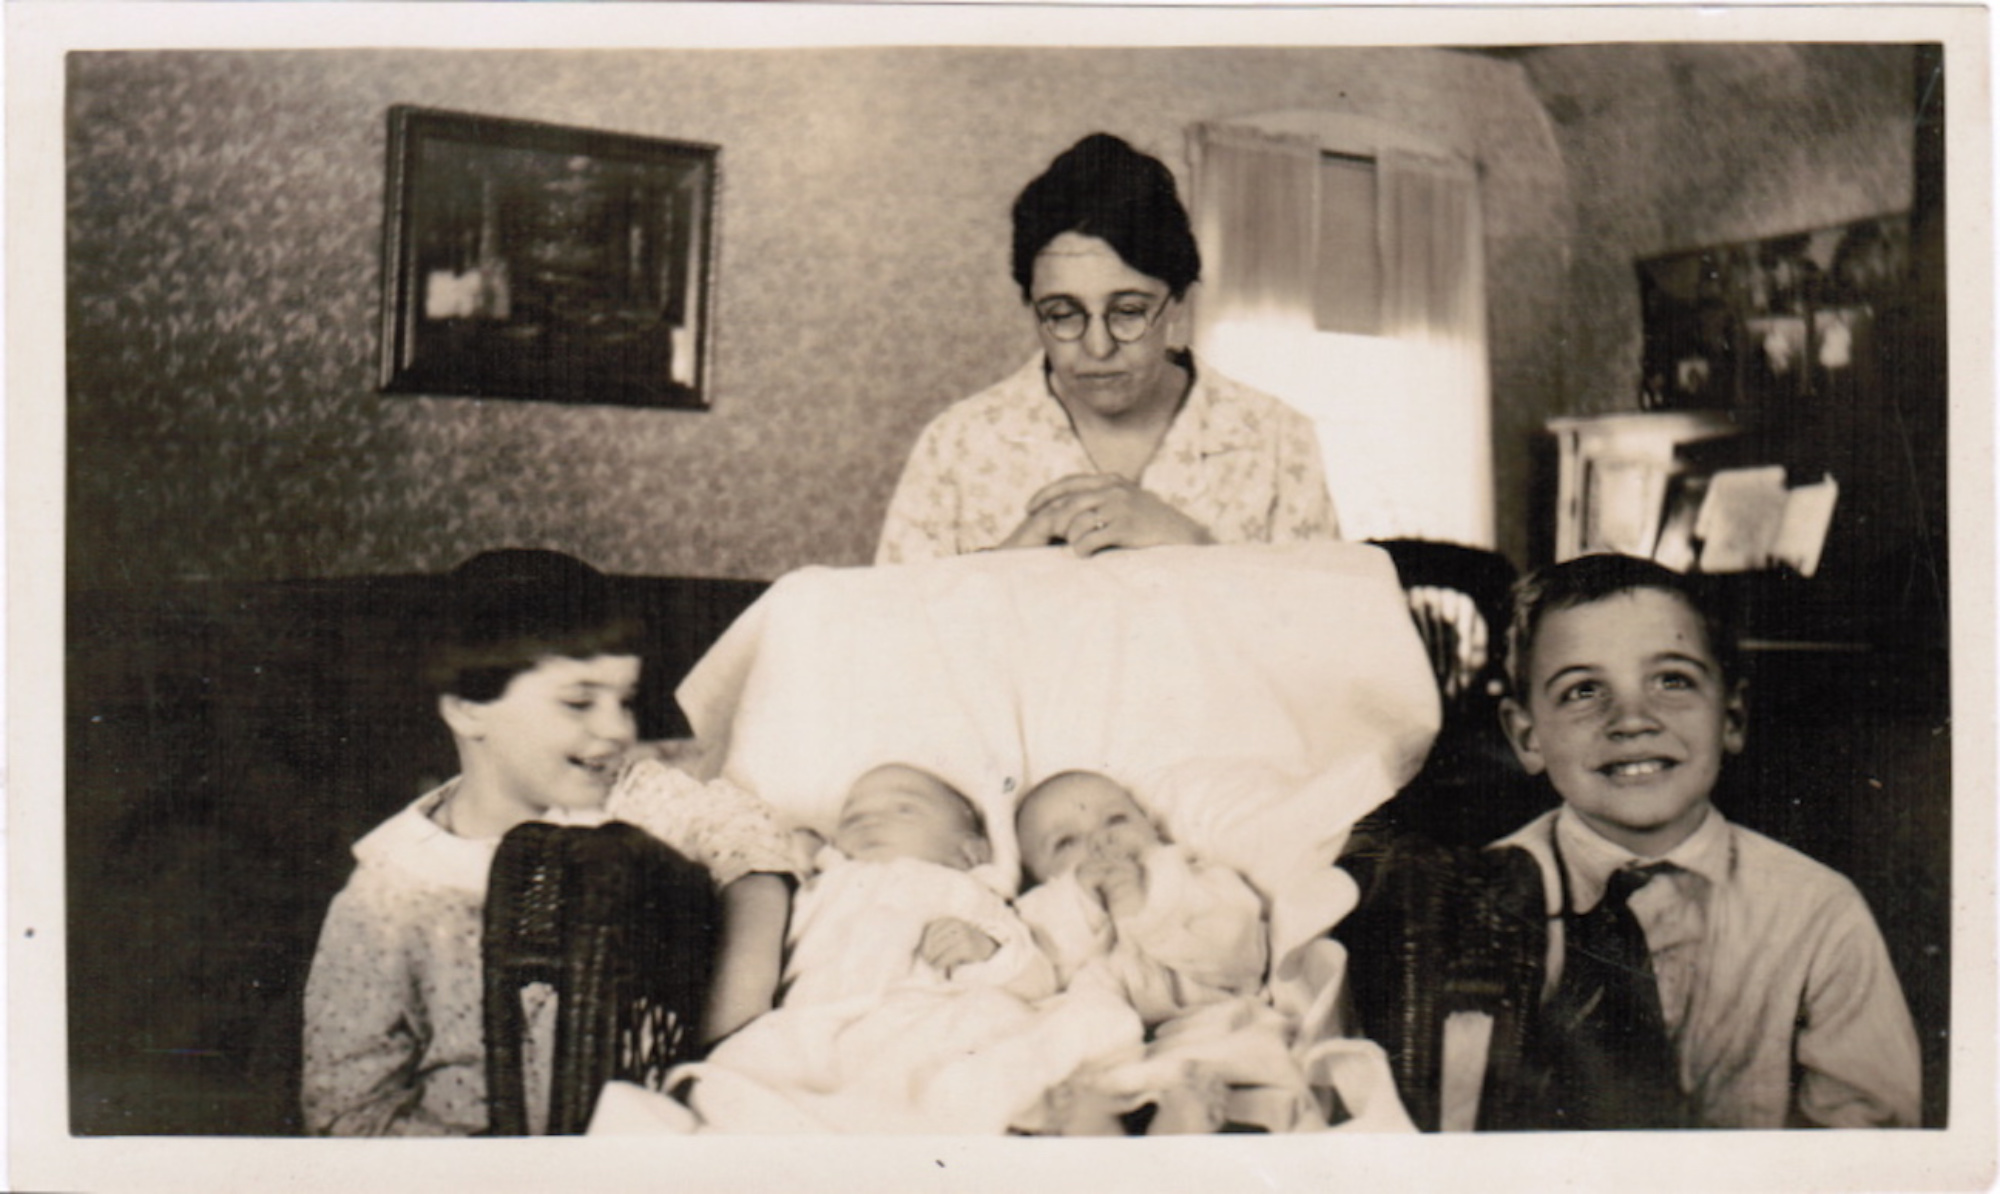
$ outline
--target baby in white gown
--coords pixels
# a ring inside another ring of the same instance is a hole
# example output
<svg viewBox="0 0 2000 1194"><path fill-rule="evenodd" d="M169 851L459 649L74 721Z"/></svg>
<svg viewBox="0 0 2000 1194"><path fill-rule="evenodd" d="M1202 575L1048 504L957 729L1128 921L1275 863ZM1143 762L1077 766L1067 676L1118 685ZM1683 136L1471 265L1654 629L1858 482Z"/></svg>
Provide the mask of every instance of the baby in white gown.
<svg viewBox="0 0 2000 1194"><path fill-rule="evenodd" d="M1147 1129L1152 1134L1212 1132L1229 1122L1268 1119L1291 1131L1310 1110L1283 1020L1261 997L1268 963L1268 935L1261 898L1235 870L1202 860L1165 839L1128 789L1096 772L1070 771L1043 780L1024 796L1016 815L1024 865L1037 884L1016 901L1021 915L1055 964L1065 999L1111 995L1134 1009L1150 1034L1142 1060L1113 1059L1056 1088L1045 1109L1045 1131L1063 1134L1117 1134L1124 1131L1123 1114L1149 1103L1155 1108Z"/></svg>
<svg viewBox="0 0 2000 1194"><path fill-rule="evenodd" d="M1107 993L1037 1004L1056 990L1055 969L989 873L990 847L977 811L962 795L929 772L893 763L868 772L850 789L829 845L818 852L819 871L803 885L796 900L779 1005L670 1080L695 1079L687 1100L705 1129L720 1131L1001 1133L1038 1107L1044 1094L1088 1061L1137 1047L1142 1027L1129 1005Z"/></svg>

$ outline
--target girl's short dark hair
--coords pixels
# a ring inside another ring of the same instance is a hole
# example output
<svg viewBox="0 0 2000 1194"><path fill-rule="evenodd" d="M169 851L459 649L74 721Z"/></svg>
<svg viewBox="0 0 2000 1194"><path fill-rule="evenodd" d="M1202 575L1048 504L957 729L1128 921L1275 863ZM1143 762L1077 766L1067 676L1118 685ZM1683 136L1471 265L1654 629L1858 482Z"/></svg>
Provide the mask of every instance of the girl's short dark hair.
<svg viewBox="0 0 2000 1194"><path fill-rule="evenodd" d="M1200 257L1187 212L1179 200L1172 173L1160 160L1138 151L1119 137L1099 132L1085 137L1052 161L1046 171L1024 187L1013 206L1013 275L1025 299L1032 299L1033 262L1050 241L1067 231L1092 236L1107 242L1130 268L1164 282L1177 299L1200 277Z"/></svg>
<svg viewBox="0 0 2000 1194"><path fill-rule="evenodd" d="M1526 699L1527 671L1541 623L1552 613L1591 604L1621 593L1648 588L1669 593L1684 601L1702 625L1710 654L1715 658L1725 683L1739 679L1741 662L1734 611L1711 577L1678 573L1654 561L1613 553L1583 555L1530 573L1514 585L1512 617L1507 631L1506 668L1510 688L1517 699Z"/></svg>
<svg viewBox="0 0 2000 1194"><path fill-rule="evenodd" d="M557 550L509 548L482 552L456 567L448 578L444 622L425 659L424 680L438 694L484 702L499 698L513 679L551 657L587 659L603 655L638 655L643 637L643 623L617 599L609 580L593 566Z"/></svg>

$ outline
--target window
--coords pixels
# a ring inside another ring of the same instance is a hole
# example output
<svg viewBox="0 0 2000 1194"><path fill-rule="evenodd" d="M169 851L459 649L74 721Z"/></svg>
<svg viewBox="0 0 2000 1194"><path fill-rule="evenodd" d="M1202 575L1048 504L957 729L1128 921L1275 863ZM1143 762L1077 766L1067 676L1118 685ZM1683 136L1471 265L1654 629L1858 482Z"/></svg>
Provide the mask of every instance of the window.
<svg viewBox="0 0 2000 1194"><path fill-rule="evenodd" d="M1344 536L1352 539L1410 536L1492 546L1493 501L1482 240L1477 171L1469 160L1380 124L1340 114L1294 112L1198 126L1191 131L1192 207L1205 268L1196 308L1196 348L1222 372L1279 397L1314 419Z"/></svg>
<svg viewBox="0 0 2000 1194"><path fill-rule="evenodd" d="M1313 285L1314 325L1323 332L1377 335L1381 329L1382 277L1376 233L1377 187L1375 160L1369 157L1322 151L1320 156L1318 232Z"/></svg>

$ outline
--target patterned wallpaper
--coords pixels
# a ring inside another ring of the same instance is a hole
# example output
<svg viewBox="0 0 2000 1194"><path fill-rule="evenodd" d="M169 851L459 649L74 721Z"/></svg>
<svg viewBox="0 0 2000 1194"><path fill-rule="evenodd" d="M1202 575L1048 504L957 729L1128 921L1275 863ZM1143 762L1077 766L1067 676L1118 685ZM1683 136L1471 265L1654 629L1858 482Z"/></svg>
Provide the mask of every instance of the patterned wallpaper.
<svg viewBox="0 0 2000 1194"><path fill-rule="evenodd" d="M1529 442L1542 417L1606 392L1637 319L1607 301L1617 327L1586 327L1617 262L1662 246L1651 218L1697 199L1685 186L1636 214L1633 196L1686 168L1698 143L1720 160L1693 175L1724 193L1737 153L1728 137L1673 132L1661 116L1620 115L1605 91L1627 68L1612 49L1564 63L1582 115L1552 122L1520 64L1425 49L1278 48L1085 50L971 48L743 51L308 51L81 53L69 56L67 127L70 580L87 586L186 578L255 579L443 569L479 548L510 542L564 547L617 572L770 578L804 564L865 562L905 451L935 411L1003 376L1032 350L1034 336L1007 275L1007 209L1019 187L1080 134L1108 127L1183 169L1183 129L1195 120L1311 106L1392 120L1480 157L1486 206L1502 545L1520 554ZM687 412L376 394L386 108L402 102L722 145L712 411ZM1883 66L1850 88L1863 98L1836 106L1839 62L1817 58L1778 100L1803 106L1756 145L1773 154L1830 113L1850 118L1837 136L1862 148L1907 89ZM1711 85L1702 62L1676 58L1647 78L1727 124L1752 119L1755 72ZM1664 140L1680 152L1628 176L1585 168ZM1770 231L1768 211L1712 220L1731 236ZM1590 265L1591 304L1570 301L1571 259ZM1833 169L1808 149L1783 184ZM1613 197L1578 197L1575 171ZM1708 227L1680 226L1672 237L1705 240ZM1579 227L1610 247L1578 249Z"/></svg>
<svg viewBox="0 0 2000 1194"><path fill-rule="evenodd" d="M1497 147L1503 186L1519 182L1496 221L1499 236L1526 234L1554 262L1554 145L1517 67L1456 54L1406 50L969 50L538 52L375 51L90 53L71 56L68 101L71 579L88 585L184 576L244 579L441 569L479 548L508 541L565 547L618 572L770 577L803 564L865 562L905 451L932 413L1006 374L1034 345L1007 271L1007 209L1020 186L1080 134L1107 126L1183 168L1182 129L1194 120L1287 107L1333 107L1397 119L1455 144ZM377 395L375 385L386 109L400 102L717 143L722 147L713 409L705 413Z"/></svg>
<svg viewBox="0 0 2000 1194"><path fill-rule="evenodd" d="M1568 381L1573 409L1581 413L1635 406L1642 333L1634 261L1666 252L1800 231L1909 208L1913 186L1914 60L1910 46L1756 45L1557 48L1536 52L1527 68L1552 115L1576 199L1575 259L1571 275Z"/></svg>

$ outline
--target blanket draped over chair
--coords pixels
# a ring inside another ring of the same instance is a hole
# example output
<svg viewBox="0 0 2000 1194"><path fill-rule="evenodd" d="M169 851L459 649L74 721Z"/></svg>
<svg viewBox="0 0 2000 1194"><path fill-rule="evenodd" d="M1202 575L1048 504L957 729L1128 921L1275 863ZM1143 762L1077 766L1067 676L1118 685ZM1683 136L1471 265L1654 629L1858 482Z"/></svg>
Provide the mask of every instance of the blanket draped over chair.
<svg viewBox="0 0 2000 1194"><path fill-rule="evenodd" d="M1190 1035L1195 1053L1261 1045L1223 1068L1253 1122L1277 1132L1327 1127L1330 1102L1313 1109L1316 1088L1343 1108L1342 1130L1410 1130L1379 1047L1338 1037L1335 1009L1346 954L1327 932L1354 908L1359 889L1336 862L1353 826L1417 772L1439 724L1438 694L1394 567L1380 550L1357 544L1122 551L1084 560L1058 549L987 554L906 566L803 570L780 580L716 643L676 692L711 770L761 795L795 824L829 834L848 786L870 767L896 761L933 770L973 799L986 819L1000 889L1012 889L1021 871L1014 806L1035 782L1072 768L1102 771L1125 785L1185 849L1243 874L1268 911L1273 968L1259 998L1204 1010L1269 1028ZM996 1132L1021 1123L1039 1096L1081 1064L1112 1065L1126 1077L1172 1060L1144 1044L1137 1014L1108 994L1071 990L1033 1005L995 990L955 989L940 980L828 1005L781 1006L669 1082L691 1081L693 1117L671 1100L614 1082L592 1130Z"/></svg>
<svg viewBox="0 0 2000 1194"><path fill-rule="evenodd" d="M1150 549L1080 559L1062 549L988 553L906 566L803 569L780 580L726 632L676 692L714 767L804 825L827 831L848 785L868 767L896 760L930 768L958 786L985 811L998 865L1011 874L1020 860L1012 822L1015 802L1030 784L1068 768L1098 769L1128 785L1177 841L1243 872L1271 909L1273 959L1323 934L1353 906L1354 885L1332 866L1351 826L1417 772L1439 723L1438 694L1394 568L1381 550L1356 543Z"/></svg>

